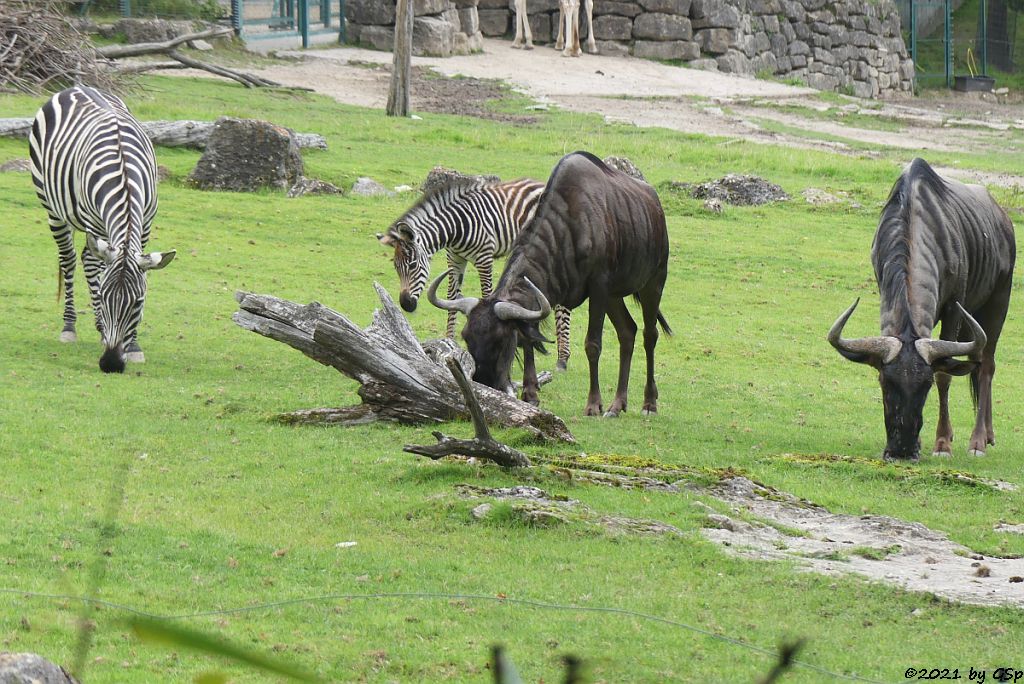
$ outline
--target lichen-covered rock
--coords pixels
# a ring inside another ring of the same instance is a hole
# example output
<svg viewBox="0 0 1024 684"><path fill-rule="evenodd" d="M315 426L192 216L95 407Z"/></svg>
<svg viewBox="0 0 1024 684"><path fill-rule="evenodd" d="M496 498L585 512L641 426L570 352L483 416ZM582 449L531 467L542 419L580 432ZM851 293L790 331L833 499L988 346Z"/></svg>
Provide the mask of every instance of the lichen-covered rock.
<svg viewBox="0 0 1024 684"><path fill-rule="evenodd" d="M342 194L343 190L328 182L316 179L301 177L289 190L286 197L293 198L307 195L326 194Z"/></svg>
<svg viewBox="0 0 1024 684"><path fill-rule="evenodd" d="M207 143L205 151L189 177L189 181L196 187L209 190L252 191L267 187L285 189L292 187L303 174L303 162L294 132L287 128L263 121L222 117L216 121Z"/></svg>
<svg viewBox="0 0 1024 684"><path fill-rule="evenodd" d="M484 183L495 183L501 180L499 176L488 174L464 174L456 170L436 165L429 173L421 185L422 192L430 193L440 188L455 184L469 184L474 185Z"/></svg>
<svg viewBox="0 0 1024 684"><path fill-rule="evenodd" d="M609 156L602 160L604 164L638 180L646 182L646 179L643 174L630 159L625 157Z"/></svg>
<svg viewBox="0 0 1024 684"><path fill-rule="evenodd" d="M646 13L638 16L634 21L633 30L633 37L637 39L670 41L671 40L690 40L692 36L690 20L686 17L671 14L659 13Z"/></svg>
<svg viewBox="0 0 1024 684"><path fill-rule="evenodd" d="M37 654L0 652L0 684L77 684L77 680L72 677L64 668L50 662Z"/></svg>
<svg viewBox="0 0 1024 684"><path fill-rule="evenodd" d="M380 183L368 177L359 177L352 186L351 193L355 195L364 196L380 196L390 194L388 190Z"/></svg>

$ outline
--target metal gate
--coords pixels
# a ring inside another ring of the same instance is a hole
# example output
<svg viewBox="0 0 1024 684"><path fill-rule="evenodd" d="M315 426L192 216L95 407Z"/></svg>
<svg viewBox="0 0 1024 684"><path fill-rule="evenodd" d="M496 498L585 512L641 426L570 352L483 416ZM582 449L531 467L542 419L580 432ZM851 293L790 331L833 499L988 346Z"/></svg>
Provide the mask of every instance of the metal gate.
<svg viewBox="0 0 1024 684"><path fill-rule="evenodd" d="M345 0L232 0L232 18L236 29L246 41L278 38L301 37L303 47L308 47L313 36L320 35L336 35L339 42L345 42Z"/></svg>
<svg viewBox="0 0 1024 684"><path fill-rule="evenodd" d="M905 35L905 40L915 67L915 81L921 85L944 85L951 88L953 82L953 53L952 20L953 4L952 0L899 0L898 4Z"/></svg>

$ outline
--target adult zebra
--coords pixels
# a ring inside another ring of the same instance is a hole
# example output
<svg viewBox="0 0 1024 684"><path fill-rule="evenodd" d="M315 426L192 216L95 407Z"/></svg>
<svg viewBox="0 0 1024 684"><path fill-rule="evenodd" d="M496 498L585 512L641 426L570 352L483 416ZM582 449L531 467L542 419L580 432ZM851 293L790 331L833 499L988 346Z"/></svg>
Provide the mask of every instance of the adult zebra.
<svg viewBox="0 0 1024 684"><path fill-rule="evenodd" d="M140 362L145 360L136 338L146 293L146 270L164 268L174 257L176 251L143 253L157 208L156 167L152 144L120 99L85 86L74 86L54 95L37 113L30 136L31 169L37 194L48 214L50 231L59 249L58 298L61 286L65 292L64 324L60 339L64 342L76 342L76 314L73 297L75 261L74 230L84 231L87 239L81 257L98 329L105 349L98 364L104 372L123 372L127 361Z"/></svg>
<svg viewBox="0 0 1024 684"><path fill-rule="evenodd" d="M400 304L405 311L413 312L428 280L431 256L442 249L446 249L449 268L448 299L456 299L460 296L467 263L472 262L479 273L483 297L491 293L494 258L508 255L520 231L534 216L546 184L530 179L520 179L507 182L487 182L457 181L429 192L392 224L385 234L377 233L377 239L383 244L394 248L394 265L400 280ZM557 369L565 370L569 357L570 311L556 306ZM454 338L457 312L449 311L446 332L448 337Z"/></svg>

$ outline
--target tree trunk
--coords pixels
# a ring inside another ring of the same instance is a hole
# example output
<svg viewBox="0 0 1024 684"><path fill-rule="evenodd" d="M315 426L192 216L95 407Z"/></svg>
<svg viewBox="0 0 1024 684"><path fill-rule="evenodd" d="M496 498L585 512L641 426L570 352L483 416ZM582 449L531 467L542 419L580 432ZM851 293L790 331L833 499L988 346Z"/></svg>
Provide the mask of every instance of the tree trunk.
<svg viewBox="0 0 1024 684"><path fill-rule="evenodd" d="M388 116L398 116L407 117L410 113L411 56L414 16L412 0L398 0L396 9L395 30L393 54L393 66L386 112Z"/></svg>
<svg viewBox="0 0 1024 684"><path fill-rule="evenodd" d="M317 409L284 416L284 421L302 423L315 422L358 424L378 419L410 424L434 423L471 417L463 395L448 369L427 356L404 316L383 287L375 283L382 307L375 312L372 324L365 331L340 314L316 302L304 306L268 295L236 294L240 309L232 318L241 327L292 346L318 362L335 368L361 385L358 391L364 405L339 410ZM575 439L562 420L555 415L485 386L473 383L473 390L488 422L524 429L537 438L574 443Z"/></svg>

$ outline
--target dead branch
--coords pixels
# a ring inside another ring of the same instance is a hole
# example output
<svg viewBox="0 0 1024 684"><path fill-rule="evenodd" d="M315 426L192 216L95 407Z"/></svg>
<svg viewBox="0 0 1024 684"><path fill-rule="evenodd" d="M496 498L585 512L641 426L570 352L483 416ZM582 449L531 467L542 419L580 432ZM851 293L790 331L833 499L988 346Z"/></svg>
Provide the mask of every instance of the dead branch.
<svg viewBox="0 0 1024 684"><path fill-rule="evenodd" d="M404 316L383 287L374 283L381 303L370 326L363 330L337 312L316 302L305 306L267 295L237 293L240 310L232 318L239 326L294 347L318 362L333 367L361 384L357 392L367 408L353 414L353 409L330 413L320 410L291 414L283 419L294 422L309 422L323 417L330 422L385 420L409 424L435 423L471 417L464 395L448 369L431 360L424 351ZM505 426L524 429L537 438L574 443L575 439L562 420L555 415L485 386L474 384L473 389L486 420Z"/></svg>
<svg viewBox="0 0 1024 684"><path fill-rule="evenodd" d="M165 147L183 147L200 150L205 149L209 137L214 128L215 122L187 120L170 121L160 120L141 123L143 129L154 145ZM0 137L27 138L32 126L33 118L12 118L10 119L0 119ZM327 149L327 143L322 135L314 133L295 133L296 140L300 148Z"/></svg>
<svg viewBox="0 0 1024 684"><path fill-rule="evenodd" d="M218 38L233 35L232 27L219 26L202 31L176 37L165 42L140 43L125 45L112 45L96 48L96 53L100 56L107 59L118 59L153 54L165 54L182 44L194 40Z"/></svg>
<svg viewBox="0 0 1024 684"><path fill-rule="evenodd" d="M493 439L488 427L482 410L471 385L457 359L449 356L445 361L462 392L475 428L475 437L471 440L462 440L451 438L438 431L431 432L438 441L436 445L405 445L402 451L427 456L434 460L454 454L485 458L505 467L529 467L531 463L525 454Z"/></svg>

